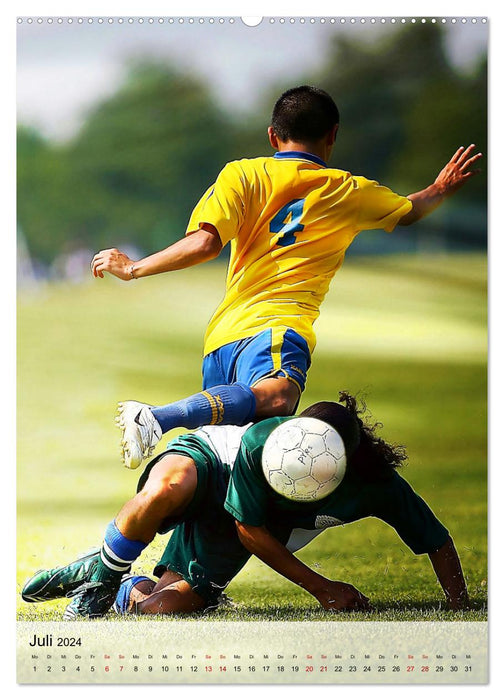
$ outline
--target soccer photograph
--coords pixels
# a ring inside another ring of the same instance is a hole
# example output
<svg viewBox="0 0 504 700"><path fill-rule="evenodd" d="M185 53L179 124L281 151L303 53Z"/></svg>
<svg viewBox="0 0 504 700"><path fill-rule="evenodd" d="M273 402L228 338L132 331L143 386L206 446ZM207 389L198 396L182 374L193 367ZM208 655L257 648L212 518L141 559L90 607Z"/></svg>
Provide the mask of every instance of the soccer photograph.
<svg viewBox="0 0 504 700"><path fill-rule="evenodd" d="M31 16L17 17L17 402L16 581L17 683L30 684L488 684L487 437L487 120L488 18L479 16Z"/></svg>

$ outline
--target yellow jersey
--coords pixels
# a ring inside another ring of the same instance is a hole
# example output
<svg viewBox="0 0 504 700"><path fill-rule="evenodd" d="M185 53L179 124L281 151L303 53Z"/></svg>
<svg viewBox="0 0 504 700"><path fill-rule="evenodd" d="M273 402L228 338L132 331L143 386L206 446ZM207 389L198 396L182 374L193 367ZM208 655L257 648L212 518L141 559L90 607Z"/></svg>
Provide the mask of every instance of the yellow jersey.
<svg viewBox="0 0 504 700"><path fill-rule="evenodd" d="M330 168L317 156L302 152L286 151L271 156L230 162L221 171L214 185L207 190L192 212L186 236L207 222L217 229L223 245L231 243L225 295L209 323L205 337L204 351L205 355L224 345L253 335L267 329L292 329L303 337L312 352L316 342L313 327L331 280L343 262L346 250L359 232L368 229L383 229L390 232L413 205L408 199L375 182L339 169Z"/></svg>

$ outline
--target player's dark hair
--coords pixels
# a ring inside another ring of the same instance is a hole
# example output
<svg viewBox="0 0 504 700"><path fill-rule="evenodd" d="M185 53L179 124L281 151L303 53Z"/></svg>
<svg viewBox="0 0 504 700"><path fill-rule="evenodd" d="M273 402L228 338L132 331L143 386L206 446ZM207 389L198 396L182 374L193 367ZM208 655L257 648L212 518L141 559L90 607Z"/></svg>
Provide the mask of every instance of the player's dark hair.
<svg viewBox="0 0 504 700"><path fill-rule="evenodd" d="M371 417L363 400L359 404L356 398L346 391L342 391L339 395L339 403L331 402L321 402L313 405L304 410L300 415L318 418L331 425L339 432L342 414L341 408L359 427L360 440L356 449L352 452L347 451L347 468L367 481L379 481L389 478L393 473L407 458L404 446L391 444L376 435L376 430L382 427L381 423L371 421ZM333 407L339 405L339 410Z"/></svg>
<svg viewBox="0 0 504 700"><path fill-rule="evenodd" d="M310 86L304 85L287 90L281 95L274 106L272 117L272 126L279 139L284 142L291 140L304 144L309 144L318 141L328 134L335 125L339 123L339 112L337 107L330 95L322 89Z"/></svg>
<svg viewBox="0 0 504 700"><path fill-rule="evenodd" d="M361 431L361 439L359 447L350 459L349 467L367 481L377 481L390 478L394 470L400 467L407 459L407 454L404 446L392 444L377 436L376 431L384 426L379 422L373 422L364 400L361 399L360 405L355 397L343 390L339 395L339 401L345 404L347 410L358 420Z"/></svg>

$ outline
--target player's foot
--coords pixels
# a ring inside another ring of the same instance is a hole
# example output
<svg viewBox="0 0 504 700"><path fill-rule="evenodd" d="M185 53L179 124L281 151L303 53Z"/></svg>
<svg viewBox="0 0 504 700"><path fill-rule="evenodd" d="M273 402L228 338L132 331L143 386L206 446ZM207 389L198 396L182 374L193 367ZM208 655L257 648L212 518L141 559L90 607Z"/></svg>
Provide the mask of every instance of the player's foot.
<svg viewBox="0 0 504 700"><path fill-rule="evenodd" d="M162 431L158 422L152 413L149 405L134 401L126 401L118 404L118 412L116 423L122 432L121 448L124 465L130 469L136 469L144 459L150 456L162 436Z"/></svg>
<svg viewBox="0 0 504 700"><path fill-rule="evenodd" d="M22 591L22 599L28 602L43 602L67 596L74 590L84 583L91 569L99 558L100 549L96 548L68 565L48 570L41 570L35 573L27 582Z"/></svg>
<svg viewBox="0 0 504 700"><path fill-rule="evenodd" d="M63 620L73 620L84 617L89 618L99 617L105 615L112 606L114 602L122 580L122 573L113 571L98 563L88 576L86 581L78 588L71 593L73 599L67 607L63 616Z"/></svg>

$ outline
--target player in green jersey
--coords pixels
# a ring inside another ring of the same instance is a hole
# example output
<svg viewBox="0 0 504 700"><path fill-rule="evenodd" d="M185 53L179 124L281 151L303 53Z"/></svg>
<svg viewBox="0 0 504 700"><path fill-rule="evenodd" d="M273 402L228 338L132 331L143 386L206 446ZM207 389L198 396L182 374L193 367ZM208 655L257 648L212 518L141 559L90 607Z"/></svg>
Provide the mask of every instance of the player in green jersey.
<svg viewBox="0 0 504 700"><path fill-rule="evenodd" d="M273 492L262 473L262 450L269 433L292 417L271 418L248 427L210 426L175 439L147 467L140 480L136 496L127 503L107 530L102 548L64 567L36 573L23 589L24 600L38 602L66 595L74 595L65 613L66 619L104 615L113 604L117 612L133 611L138 614L182 613L200 610L216 605L223 590L253 554L279 573L311 593L326 610L368 610L370 601L351 584L327 579L305 565L293 553L327 528L374 515L392 526L415 554L428 554L451 609L462 609L468 602L466 586L457 552L448 532L425 503L395 470L406 457L404 449L386 444L363 419L354 397L342 392L339 403L324 402L313 405L300 414L320 419L337 429L345 445L347 468L343 481L329 496L315 502L293 502ZM144 576L127 576L132 563L157 533L173 531L161 560L154 571L157 583Z"/></svg>

